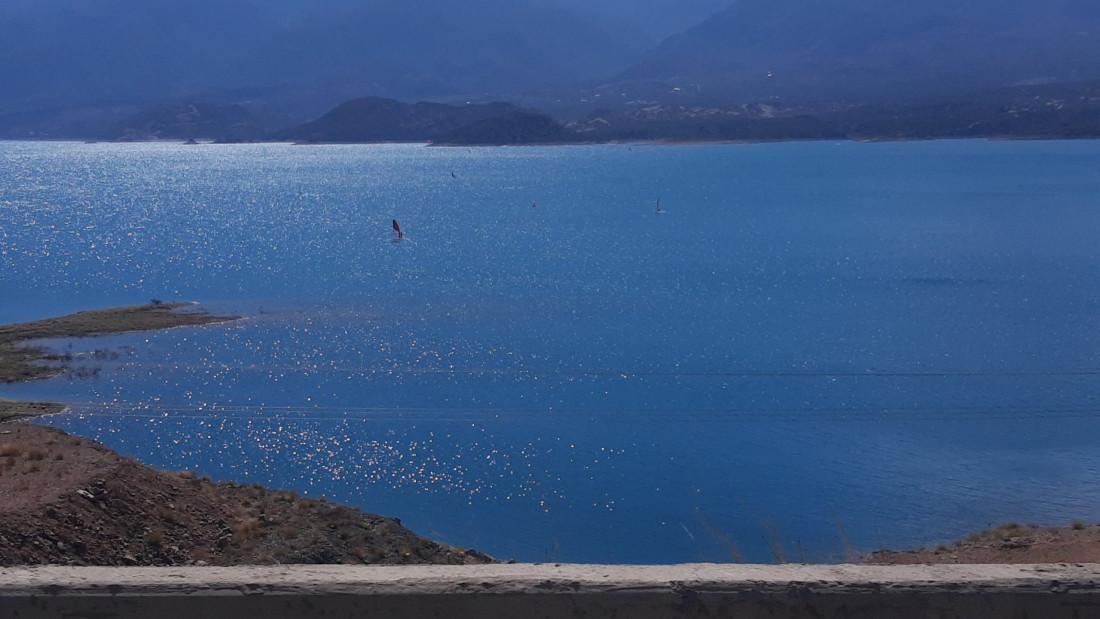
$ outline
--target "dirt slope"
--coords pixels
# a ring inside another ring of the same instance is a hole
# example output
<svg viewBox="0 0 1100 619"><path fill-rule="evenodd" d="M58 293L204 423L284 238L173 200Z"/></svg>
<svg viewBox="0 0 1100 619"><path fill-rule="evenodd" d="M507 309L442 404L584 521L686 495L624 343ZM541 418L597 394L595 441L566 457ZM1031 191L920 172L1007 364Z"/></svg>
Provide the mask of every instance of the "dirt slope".
<svg viewBox="0 0 1100 619"><path fill-rule="evenodd" d="M0 565L51 564L96 565L175 565L201 562L214 565L291 563L416 563L463 564L491 562L489 556L439 544L408 531L397 519L370 514L346 506L299 497L294 492L269 490L258 485L215 483L188 473L161 472L117 453L96 442L47 427L18 423L0 426Z"/></svg>
<svg viewBox="0 0 1100 619"><path fill-rule="evenodd" d="M1009 523L971 535L964 540L930 549L903 551L884 550L875 552L866 558L865 563L882 564L914 564L931 563L964 564L1000 563L1011 564L1034 563L1100 563L1100 525L1087 525L1081 522L1076 522L1067 527L1042 527Z"/></svg>

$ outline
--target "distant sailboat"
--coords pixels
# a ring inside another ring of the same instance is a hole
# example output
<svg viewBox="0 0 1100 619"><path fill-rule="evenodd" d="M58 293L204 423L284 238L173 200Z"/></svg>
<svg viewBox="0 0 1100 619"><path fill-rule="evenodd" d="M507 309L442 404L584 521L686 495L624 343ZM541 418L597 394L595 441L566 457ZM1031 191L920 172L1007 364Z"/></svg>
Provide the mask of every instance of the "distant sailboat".
<svg viewBox="0 0 1100 619"><path fill-rule="evenodd" d="M399 224L395 218L392 223L394 238L397 240L403 239L404 235L401 229Z"/></svg>
<svg viewBox="0 0 1100 619"><path fill-rule="evenodd" d="M660 214L663 212L660 206L660 200L658 197L657 201L655 211L656 214Z"/></svg>

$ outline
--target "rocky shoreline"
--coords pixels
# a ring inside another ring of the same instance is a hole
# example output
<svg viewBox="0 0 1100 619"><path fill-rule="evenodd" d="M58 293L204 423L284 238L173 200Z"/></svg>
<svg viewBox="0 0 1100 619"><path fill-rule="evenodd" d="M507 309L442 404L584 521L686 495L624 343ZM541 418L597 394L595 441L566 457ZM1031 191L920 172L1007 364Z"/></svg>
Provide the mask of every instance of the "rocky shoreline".
<svg viewBox="0 0 1100 619"><path fill-rule="evenodd" d="M868 555L860 562L872 564L901 565L906 564L1018 564L1041 563L1100 563L1100 525L1075 521L1068 526L1050 527L1010 522L970 535L964 539L930 548L911 550L879 550Z"/></svg>
<svg viewBox="0 0 1100 619"><path fill-rule="evenodd" d="M352 507L300 497L294 491L268 489L260 485L216 482L189 472L162 472L115 452L97 442L45 426L10 422L64 411L63 403L0 400L0 565L220 565L297 563L468 564L493 562L486 554L436 543L405 528L398 519L367 513ZM237 316L215 316L186 303L155 303L87 311L55 318L0 326L0 383L46 378L64 370L67 359L29 341L45 338L76 337L201 325L236 320Z"/></svg>
<svg viewBox="0 0 1100 619"><path fill-rule="evenodd" d="M58 564L63 565L130 566L280 564L473 564L494 562L485 554L437 543L409 531L398 519L372 514L343 505L301 497L292 491L268 489L260 485L218 482L187 472L158 471L92 440L67 434L60 429L25 423L0 424L0 561L0 565Z"/></svg>

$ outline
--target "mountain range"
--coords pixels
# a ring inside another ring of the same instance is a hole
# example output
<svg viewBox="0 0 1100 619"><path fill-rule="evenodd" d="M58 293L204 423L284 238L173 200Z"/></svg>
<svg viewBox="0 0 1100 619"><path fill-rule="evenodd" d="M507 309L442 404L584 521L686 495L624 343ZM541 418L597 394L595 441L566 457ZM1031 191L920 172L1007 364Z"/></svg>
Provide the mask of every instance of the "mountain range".
<svg viewBox="0 0 1100 619"><path fill-rule="evenodd" d="M597 25L568 11L521 0L403 0L399 2L371 3L350 12L316 15L275 36L221 76L221 85L260 88L274 84L292 84L294 89L338 93L341 100L352 94L392 97L400 99L439 98L458 100L491 98L548 85L559 85L601 77L628 66L638 53Z"/></svg>
<svg viewBox="0 0 1100 619"><path fill-rule="evenodd" d="M860 102L920 98L1013 85L1100 78L1100 4L1092 0L922 0L741 0L701 24L662 42L642 60L618 76L618 83L657 82L698 97L726 100L733 96L743 101L779 98L793 102L822 101Z"/></svg>
<svg viewBox="0 0 1100 619"><path fill-rule="evenodd" d="M1100 4L1094 0L717 0L464 0L59 0L3 0L0 11L0 137L76 137L106 133L139 111L160 110L143 121L160 127L158 115L190 101L235 108L264 119L255 126L295 126L322 116L343 102L366 97L459 104L507 101L573 122L605 108L619 115L650 105L720 107L762 103L783 107L844 108L851 105L924 101L1025 85L1100 79Z"/></svg>
<svg viewBox="0 0 1100 619"><path fill-rule="evenodd" d="M4 0L0 12L0 111L15 112L122 102L159 103L186 98L260 106L297 115L303 120L320 114L346 99L374 95L411 99L490 99L531 89L599 78L625 68L653 43L647 36L617 23L600 24L598 14L581 8L580 0L466 0L460 3L444 0L160 0ZM608 6L620 0L603 0Z"/></svg>

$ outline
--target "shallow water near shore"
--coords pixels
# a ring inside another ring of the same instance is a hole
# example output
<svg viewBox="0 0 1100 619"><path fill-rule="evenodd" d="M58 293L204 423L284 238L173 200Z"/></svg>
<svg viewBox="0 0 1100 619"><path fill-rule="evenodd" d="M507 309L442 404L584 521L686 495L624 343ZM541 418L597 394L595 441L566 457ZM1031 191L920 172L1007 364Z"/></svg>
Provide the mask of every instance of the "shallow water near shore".
<svg viewBox="0 0 1100 619"><path fill-rule="evenodd" d="M878 144L824 143L447 149L408 145L348 146L0 143L0 323L151 299L198 300L210 311L241 313L238 323L54 343L76 353L76 372L48 381L0 387L0 396L73 401L71 413L42 421L94 438L153 465L291 488L395 516L421 534L519 561L633 562L839 560L849 552L941 542L1007 519L1051 524L1100 519L1098 361L1100 142L956 142ZM397 218L407 237L394 243L390 220Z"/></svg>

